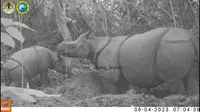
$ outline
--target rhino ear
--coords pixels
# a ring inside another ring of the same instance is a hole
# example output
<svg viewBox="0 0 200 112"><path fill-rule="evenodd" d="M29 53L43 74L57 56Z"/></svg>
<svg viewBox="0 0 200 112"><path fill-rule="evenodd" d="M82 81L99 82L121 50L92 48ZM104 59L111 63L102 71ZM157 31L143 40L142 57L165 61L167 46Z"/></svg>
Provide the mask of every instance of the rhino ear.
<svg viewBox="0 0 200 112"><path fill-rule="evenodd" d="M90 31L86 32L86 38L88 39L93 32L93 30L88 30Z"/></svg>

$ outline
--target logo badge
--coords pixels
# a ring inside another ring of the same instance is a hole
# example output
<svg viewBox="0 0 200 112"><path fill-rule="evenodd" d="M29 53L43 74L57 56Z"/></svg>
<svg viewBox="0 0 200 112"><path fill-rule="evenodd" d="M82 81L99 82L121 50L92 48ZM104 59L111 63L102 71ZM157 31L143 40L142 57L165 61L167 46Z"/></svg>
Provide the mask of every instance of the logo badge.
<svg viewBox="0 0 200 112"><path fill-rule="evenodd" d="M30 7L28 3L24 1L20 1L19 3L18 1L16 8L18 12L18 13L23 14L25 14L29 11Z"/></svg>
<svg viewBox="0 0 200 112"><path fill-rule="evenodd" d="M4 3L3 6L3 10L6 14L10 14L14 12L15 8L15 6L13 2L12 1L8 1Z"/></svg>
<svg viewBox="0 0 200 112"><path fill-rule="evenodd" d="M11 112L11 100L1 100L1 112Z"/></svg>

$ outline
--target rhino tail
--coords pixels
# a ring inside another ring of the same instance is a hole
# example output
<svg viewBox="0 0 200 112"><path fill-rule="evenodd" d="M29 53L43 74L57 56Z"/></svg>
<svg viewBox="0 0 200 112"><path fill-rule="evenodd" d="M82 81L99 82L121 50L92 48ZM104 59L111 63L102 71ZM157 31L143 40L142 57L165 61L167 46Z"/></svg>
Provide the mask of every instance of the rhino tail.
<svg viewBox="0 0 200 112"><path fill-rule="evenodd" d="M199 46L193 36L193 34L190 38L191 42L192 43L195 54L195 56L193 66L195 69L197 66L197 71L199 75ZM198 75L198 77L199 77L199 76Z"/></svg>

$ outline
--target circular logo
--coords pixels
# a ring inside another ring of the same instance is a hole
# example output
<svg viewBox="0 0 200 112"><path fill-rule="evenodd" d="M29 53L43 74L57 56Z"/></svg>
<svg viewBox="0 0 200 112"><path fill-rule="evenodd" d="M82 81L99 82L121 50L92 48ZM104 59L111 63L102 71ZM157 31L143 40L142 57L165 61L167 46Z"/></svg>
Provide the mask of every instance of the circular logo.
<svg viewBox="0 0 200 112"><path fill-rule="evenodd" d="M13 2L11 1L7 1L9 2L5 2L3 5L3 10L6 14L10 14L14 12L15 8L15 6Z"/></svg>
<svg viewBox="0 0 200 112"><path fill-rule="evenodd" d="M7 107L8 106L7 102L4 102L4 107Z"/></svg>
<svg viewBox="0 0 200 112"><path fill-rule="evenodd" d="M29 11L30 7L28 3L24 1L20 1L20 3L19 1L16 7L17 11L21 14L25 14Z"/></svg>

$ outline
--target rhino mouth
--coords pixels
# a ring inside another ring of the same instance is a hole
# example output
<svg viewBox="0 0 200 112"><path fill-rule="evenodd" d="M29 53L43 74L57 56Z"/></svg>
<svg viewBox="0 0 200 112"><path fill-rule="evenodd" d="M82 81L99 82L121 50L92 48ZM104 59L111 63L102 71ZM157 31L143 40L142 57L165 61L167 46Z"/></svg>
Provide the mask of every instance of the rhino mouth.
<svg viewBox="0 0 200 112"><path fill-rule="evenodd" d="M64 53L59 54L66 57L71 55L69 54L71 53L62 52Z"/></svg>
<svg viewBox="0 0 200 112"><path fill-rule="evenodd" d="M58 56L65 56L66 57L70 55L70 53L61 51L58 50L57 53Z"/></svg>

